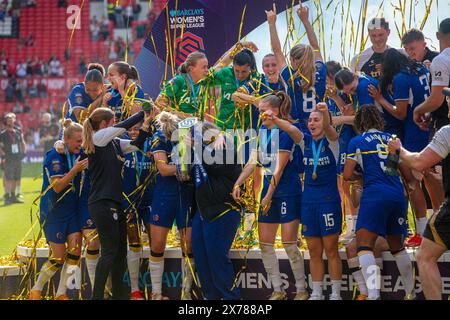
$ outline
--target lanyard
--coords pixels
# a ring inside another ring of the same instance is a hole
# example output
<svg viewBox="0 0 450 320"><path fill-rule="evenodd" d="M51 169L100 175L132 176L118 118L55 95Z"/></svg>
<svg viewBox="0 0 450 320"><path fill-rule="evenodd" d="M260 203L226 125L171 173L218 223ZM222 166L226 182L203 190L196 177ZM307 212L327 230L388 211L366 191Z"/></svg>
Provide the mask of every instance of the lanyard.
<svg viewBox="0 0 450 320"><path fill-rule="evenodd" d="M66 155L69 168L69 172L72 169L76 161L76 154L70 155L67 145L65 143L64 147L65 146Z"/></svg>
<svg viewBox="0 0 450 320"><path fill-rule="evenodd" d="M312 144L313 160L314 160L313 167L313 178L314 180L317 178L317 174L316 172L319 158L323 143L323 138L322 138L319 144L318 150L317 148L316 150L316 145L314 140L312 140ZM314 178L315 176L316 178Z"/></svg>
<svg viewBox="0 0 450 320"><path fill-rule="evenodd" d="M188 78L191 89L191 90L193 97L194 102L193 103L195 108L197 108L197 97L199 93L200 89L200 84L197 89L196 91L194 84L194 83L189 73L186 73L187 77Z"/></svg>

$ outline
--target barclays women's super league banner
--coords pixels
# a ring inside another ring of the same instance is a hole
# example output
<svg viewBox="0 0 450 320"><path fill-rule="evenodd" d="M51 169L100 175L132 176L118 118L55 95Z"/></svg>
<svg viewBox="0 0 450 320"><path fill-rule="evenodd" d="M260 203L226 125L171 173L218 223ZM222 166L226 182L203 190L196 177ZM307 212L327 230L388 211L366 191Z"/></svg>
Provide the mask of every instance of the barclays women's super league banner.
<svg viewBox="0 0 450 320"><path fill-rule="evenodd" d="M218 0L184 0L180 1L169 0L166 8L161 12L145 42L136 62L144 91L148 93L153 97L158 95L161 89L160 85L163 80L169 80L175 75L177 67L183 62L189 53L196 51L204 52L208 57L210 65L214 64L222 55L241 38L266 21L265 10L271 9L274 2L281 11L298 4L298 0L244 0L240 1Z"/></svg>

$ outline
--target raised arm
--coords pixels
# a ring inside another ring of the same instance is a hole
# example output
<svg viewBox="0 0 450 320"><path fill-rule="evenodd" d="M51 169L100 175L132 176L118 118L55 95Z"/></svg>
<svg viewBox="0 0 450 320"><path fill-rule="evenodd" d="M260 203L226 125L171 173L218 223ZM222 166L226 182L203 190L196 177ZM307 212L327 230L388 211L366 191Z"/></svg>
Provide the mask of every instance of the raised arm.
<svg viewBox="0 0 450 320"><path fill-rule="evenodd" d="M114 126L99 130L93 134L93 139L94 145L101 147L106 146L110 141L126 132L130 128L144 119L144 111L140 111L127 119L116 124Z"/></svg>
<svg viewBox="0 0 450 320"><path fill-rule="evenodd" d="M253 52L257 52L258 48L255 43L249 41L245 41L243 42L239 42L236 44L231 48L215 63L213 67L216 73L217 72L218 72L225 67L231 64L232 61L235 55L244 49L249 49Z"/></svg>
<svg viewBox="0 0 450 320"><path fill-rule="evenodd" d="M307 36L309 43L314 50L314 56L315 60L323 61L323 58L321 54L317 37L310 22L308 18L309 14L309 10L308 7L304 7L301 0L299 0L299 8L297 9L297 13L301 21L305 28Z"/></svg>
<svg viewBox="0 0 450 320"><path fill-rule="evenodd" d="M317 104L317 110L321 111L323 116L323 126L325 134L325 135L328 140L335 141L339 138L339 136L337 132L333 126L331 124L331 119L327 104L323 102L321 102Z"/></svg>
<svg viewBox="0 0 450 320"><path fill-rule="evenodd" d="M277 61L278 67L279 67L281 71L286 65L286 60L284 55L282 51L281 43L279 39L276 27L276 19L277 15L276 8L275 2L273 5L273 9L268 11L266 9L265 13L266 12L267 19L269 26L270 38L272 49Z"/></svg>

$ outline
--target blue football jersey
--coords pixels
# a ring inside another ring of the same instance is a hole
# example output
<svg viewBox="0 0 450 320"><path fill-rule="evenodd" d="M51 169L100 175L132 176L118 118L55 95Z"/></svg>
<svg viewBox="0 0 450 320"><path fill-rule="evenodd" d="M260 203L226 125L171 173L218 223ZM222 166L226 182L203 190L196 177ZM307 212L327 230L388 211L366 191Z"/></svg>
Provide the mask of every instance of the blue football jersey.
<svg viewBox="0 0 450 320"><path fill-rule="evenodd" d="M123 192L128 196L147 180L150 173L153 162L152 158L147 156L147 151L150 151L150 141L146 140L142 151L136 151L126 154L125 155L125 159L123 167ZM145 188L144 193L138 192L133 195L129 200L135 202L137 201L136 207L146 207L150 205L152 188L149 183ZM129 203L126 199L125 201L128 207ZM142 194L142 198L138 196Z"/></svg>
<svg viewBox="0 0 450 320"><path fill-rule="evenodd" d="M261 75L246 82L241 88L243 92L251 95L260 96L266 95L271 92L275 93L279 91L284 91L283 84L279 81L275 83L270 83L265 75L261 73ZM255 129L258 127L259 117L259 110L256 106L252 105L251 116L251 128Z"/></svg>
<svg viewBox="0 0 450 320"><path fill-rule="evenodd" d="M429 78L430 74L427 68L425 66L419 70L418 74L413 74L409 72L402 71L395 75L393 81L393 96L394 100L409 100L409 105L406 118L404 122L404 141L405 145L418 143L424 146L428 143L429 131L425 131L419 128L413 121L413 113L415 108L423 102L430 94Z"/></svg>
<svg viewBox="0 0 450 320"><path fill-rule="evenodd" d="M77 83L72 89L68 97L65 118L70 118L73 122L78 122L73 111L76 109L81 109L86 110L93 101L88 95L85 90L85 87L84 83Z"/></svg>
<svg viewBox="0 0 450 320"><path fill-rule="evenodd" d="M274 198L278 198L297 195L301 194L301 181L299 175L300 168L299 167L294 156L295 144L294 142L287 133L276 128L271 130L264 126L262 126L259 131L259 152L260 156L259 161L263 168L264 173L263 184L263 194L264 196L269 186L277 164L277 158L278 152L289 152L289 159L283 171L283 173L273 195Z"/></svg>
<svg viewBox="0 0 450 320"><path fill-rule="evenodd" d="M315 142L310 134L305 134L303 140L300 145L303 151L303 158L305 175L304 180L304 187L302 201L303 203L336 201L340 199L337 183L337 165L339 162L339 141L330 141L325 137ZM313 149L316 149L318 153L317 158L316 179L313 179L314 163Z"/></svg>
<svg viewBox="0 0 450 320"><path fill-rule="evenodd" d="M153 154L160 152L164 152L167 156L168 162L170 164L175 164L172 160L172 154L174 147L173 143L165 137L162 131L156 131L152 137L151 150ZM174 176L162 176L158 171L156 175L155 185L157 186L156 190L167 195L176 196L178 193L178 179Z"/></svg>
<svg viewBox="0 0 450 320"><path fill-rule="evenodd" d="M56 193L53 188L48 189L53 178L61 178L71 170L68 159L70 158L70 162L74 162L76 158L76 155L69 155L69 157L58 153L53 147L51 150L46 153L43 168L43 182L41 192L44 193L40 201L40 214L41 222L65 221L77 214L79 189L77 186L77 182L80 178L80 173L75 177L74 181L67 186L64 190L59 193Z"/></svg>
<svg viewBox="0 0 450 320"><path fill-rule="evenodd" d="M390 199L396 200L404 198L402 185L399 176L389 176L385 173L386 169L388 155L386 151L386 147L391 136L390 134L384 132L380 132L376 130L370 130L353 138L349 143L347 158L354 160L360 165L363 173L363 199L370 200L381 200Z"/></svg>
<svg viewBox="0 0 450 320"><path fill-rule="evenodd" d="M356 93L351 95L352 100L355 111L356 112L359 108L361 106L365 104L373 104L375 103L374 99L370 96L368 88L370 84L371 85L378 87L379 81L374 78L364 75L360 75L358 78L359 80L357 88Z"/></svg>
<svg viewBox="0 0 450 320"><path fill-rule="evenodd" d="M123 109L122 111L123 100L118 90L111 89L110 92L112 94L112 98L108 101L108 106L115 112L115 116L116 122L118 122L123 120L122 115ZM135 98L142 99L146 98L145 97L144 92L141 86L140 85L136 85L137 90L135 96Z"/></svg>
<svg viewBox="0 0 450 320"><path fill-rule="evenodd" d="M347 149L348 144L355 135L353 128L353 126L347 124L336 126L336 130L339 136L339 154L338 173L342 172L343 167L345 160ZM342 116L342 113L339 108L333 100L327 97L327 102L328 108L332 115L333 116ZM344 102L349 103L350 102L347 96L343 94L340 95Z"/></svg>
<svg viewBox="0 0 450 320"><path fill-rule="evenodd" d="M315 64L316 68L315 81L315 86L310 88L305 92L303 92L301 86L305 80L299 75L295 76L295 71L287 65L281 70L281 76L287 85L288 90L287 90L292 102L291 116L294 120L298 120L301 128L303 132L308 132L306 124L310 114L316 107L317 103L324 101L326 88L326 65L321 61L316 61Z"/></svg>

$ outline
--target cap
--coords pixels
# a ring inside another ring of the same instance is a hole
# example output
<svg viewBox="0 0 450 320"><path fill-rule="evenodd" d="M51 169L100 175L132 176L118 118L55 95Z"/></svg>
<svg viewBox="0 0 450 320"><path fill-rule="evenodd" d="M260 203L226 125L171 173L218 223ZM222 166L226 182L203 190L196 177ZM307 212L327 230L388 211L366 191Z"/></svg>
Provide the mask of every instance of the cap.
<svg viewBox="0 0 450 320"><path fill-rule="evenodd" d="M389 30L389 23L384 19L386 18L374 18L369 22L368 26L368 30L382 29Z"/></svg>

